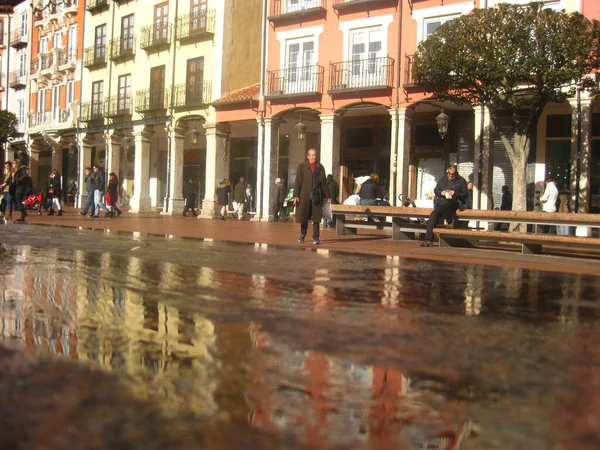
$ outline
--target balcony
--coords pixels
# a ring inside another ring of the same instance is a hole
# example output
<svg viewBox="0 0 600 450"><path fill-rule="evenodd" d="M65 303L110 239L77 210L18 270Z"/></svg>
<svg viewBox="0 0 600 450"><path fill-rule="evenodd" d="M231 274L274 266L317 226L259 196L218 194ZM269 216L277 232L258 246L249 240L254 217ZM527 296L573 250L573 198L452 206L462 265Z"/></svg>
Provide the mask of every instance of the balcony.
<svg viewBox="0 0 600 450"><path fill-rule="evenodd" d="M50 52L46 53L40 53L38 58L39 62L39 74L43 76L50 76L52 69L54 65L54 52Z"/></svg>
<svg viewBox="0 0 600 450"><path fill-rule="evenodd" d="M159 23L141 28L141 40L140 47L146 51L156 51L169 48L171 44L172 28L172 24L168 23Z"/></svg>
<svg viewBox="0 0 600 450"><path fill-rule="evenodd" d="M365 9L388 6L393 6L397 4L397 0L333 0L333 7L336 11L341 12L349 11L359 9Z"/></svg>
<svg viewBox="0 0 600 450"><path fill-rule="evenodd" d="M335 94L373 90L391 89L393 85L394 71L394 60L389 57L381 57L333 63L330 64L330 86L328 92L330 94Z"/></svg>
<svg viewBox="0 0 600 450"><path fill-rule="evenodd" d="M105 110L106 116L110 118L120 118L132 115L132 107L131 96L128 94L122 95L113 96L107 99L106 98Z"/></svg>
<svg viewBox="0 0 600 450"><path fill-rule="evenodd" d="M26 72L18 70L10 73L9 76L9 87L13 89L21 89L25 88L27 83L27 79Z"/></svg>
<svg viewBox="0 0 600 450"><path fill-rule="evenodd" d="M106 66L106 48L103 46L99 46L97 47L93 46L85 49L84 54L84 61L83 65L90 70Z"/></svg>
<svg viewBox="0 0 600 450"><path fill-rule="evenodd" d="M53 111L41 112L34 112L29 117L29 128L34 128L42 126L47 127L49 126L59 128L67 128L73 126L72 110L68 108L60 108Z"/></svg>
<svg viewBox="0 0 600 450"><path fill-rule="evenodd" d="M312 19L326 16L326 0L272 0L269 17L268 20L275 24L283 23L296 20L301 18L305 19L309 18Z"/></svg>
<svg viewBox="0 0 600 450"><path fill-rule="evenodd" d="M128 35L123 37L117 38L110 41L110 59L115 62L119 62L134 58L135 56L136 36L132 35Z"/></svg>
<svg viewBox="0 0 600 450"><path fill-rule="evenodd" d="M168 103L168 89L146 89L144 90L140 90L136 92L135 111L140 114L161 113L167 109Z"/></svg>
<svg viewBox="0 0 600 450"><path fill-rule="evenodd" d="M30 77L33 78L37 78L39 74L39 59L37 58L32 58L31 62L30 71Z"/></svg>
<svg viewBox="0 0 600 450"><path fill-rule="evenodd" d="M92 14L95 14L104 10L108 9L109 4L108 0L87 0L86 5L86 10Z"/></svg>
<svg viewBox="0 0 600 450"><path fill-rule="evenodd" d="M307 66L296 68L272 71L268 71L268 87L266 99L276 99L294 97L317 96L323 92L324 67L315 65L313 66Z"/></svg>
<svg viewBox="0 0 600 450"><path fill-rule="evenodd" d="M27 32L21 29L13 30L10 35L10 40L9 45L16 49L20 49L26 47L28 44L28 39Z"/></svg>
<svg viewBox="0 0 600 450"><path fill-rule="evenodd" d="M214 36L215 18L216 12L209 8L208 10L182 16L178 18L176 39L183 42L194 41L199 41L205 39L209 39Z"/></svg>
<svg viewBox="0 0 600 450"><path fill-rule="evenodd" d="M187 109L207 107L211 103L212 89L212 82L208 81L204 81L194 84L182 84L174 86L174 108Z"/></svg>
<svg viewBox="0 0 600 450"><path fill-rule="evenodd" d="M81 121L86 122L98 121L103 120L104 116L104 105L102 101L97 102L87 102L82 104L82 112Z"/></svg>
<svg viewBox="0 0 600 450"><path fill-rule="evenodd" d="M405 54L404 80L404 87L409 88L416 87L413 77L414 55Z"/></svg>
<svg viewBox="0 0 600 450"><path fill-rule="evenodd" d="M119 5L127 3L132 0L111 0L115 3Z"/></svg>
<svg viewBox="0 0 600 450"><path fill-rule="evenodd" d="M75 70L76 66L77 56L77 49L75 46L70 48L61 48L57 50L57 64L59 70Z"/></svg>

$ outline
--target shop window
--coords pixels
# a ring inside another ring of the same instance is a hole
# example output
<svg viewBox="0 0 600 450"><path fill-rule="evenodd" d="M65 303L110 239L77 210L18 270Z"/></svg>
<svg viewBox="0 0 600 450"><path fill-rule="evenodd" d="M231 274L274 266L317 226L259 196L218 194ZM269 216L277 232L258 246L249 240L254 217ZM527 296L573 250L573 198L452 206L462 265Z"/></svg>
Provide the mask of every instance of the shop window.
<svg viewBox="0 0 600 450"><path fill-rule="evenodd" d="M346 148L351 149L372 148L374 139L374 131L372 127L368 127L364 128L351 128L347 129L346 136Z"/></svg>
<svg viewBox="0 0 600 450"><path fill-rule="evenodd" d="M571 138L572 123L570 114L562 114L560 115L551 115L547 116L547 126L546 137L553 138Z"/></svg>
<svg viewBox="0 0 600 450"><path fill-rule="evenodd" d="M555 177L560 188L568 187L570 178L570 166L571 144L570 140L559 140L546 141L546 175Z"/></svg>
<svg viewBox="0 0 600 450"><path fill-rule="evenodd" d="M424 124L420 125L415 125L415 146L419 147L423 147L427 146L432 147L438 147L443 146L444 142L439 134L437 129L437 125L433 124Z"/></svg>

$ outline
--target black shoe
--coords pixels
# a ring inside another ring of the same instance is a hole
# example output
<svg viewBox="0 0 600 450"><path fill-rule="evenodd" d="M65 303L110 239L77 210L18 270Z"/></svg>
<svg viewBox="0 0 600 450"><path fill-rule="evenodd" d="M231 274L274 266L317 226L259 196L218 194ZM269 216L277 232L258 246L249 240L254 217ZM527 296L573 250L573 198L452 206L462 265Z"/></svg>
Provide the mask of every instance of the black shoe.
<svg viewBox="0 0 600 450"><path fill-rule="evenodd" d="M86 216L86 213L81 212L77 213L82 216ZM42 213L37 213L40 214Z"/></svg>
<svg viewBox="0 0 600 450"><path fill-rule="evenodd" d="M303 243L305 239L305 235L302 235L302 233L298 239L298 241L299 243Z"/></svg>
<svg viewBox="0 0 600 450"><path fill-rule="evenodd" d="M122 213L121 209L120 211L119 209L117 212L117 217L119 217Z"/></svg>
<svg viewBox="0 0 600 450"><path fill-rule="evenodd" d="M433 242L430 240L422 240L420 244L421 247L431 247L433 246Z"/></svg>
<svg viewBox="0 0 600 450"><path fill-rule="evenodd" d="M57 216L62 216L63 214L62 210L59 210Z"/></svg>
<svg viewBox="0 0 600 450"><path fill-rule="evenodd" d="M99 218L99 215L92 215L88 217L92 218L97 219Z"/></svg>
<svg viewBox="0 0 600 450"><path fill-rule="evenodd" d="M321 243L320 239L318 238L314 238L313 240L313 244L316 245L320 245Z"/></svg>
<svg viewBox="0 0 600 450"><path fill-rule="evenodd" d="M42 214L41 210L40 212L39 210L37 213L38 216L41 216Z"/></svg>

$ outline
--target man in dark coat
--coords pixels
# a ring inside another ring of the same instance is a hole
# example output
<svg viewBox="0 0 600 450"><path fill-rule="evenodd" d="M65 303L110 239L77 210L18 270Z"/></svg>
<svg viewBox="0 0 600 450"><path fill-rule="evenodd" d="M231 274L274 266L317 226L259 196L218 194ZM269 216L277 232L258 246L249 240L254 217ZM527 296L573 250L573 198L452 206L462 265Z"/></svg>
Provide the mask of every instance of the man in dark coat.
<svg viewBox="0 0 600 450"><path fill-rule="evenodd" d="M105 172L97 165L93 165L93 170L95 174L94 181L94 190L95 210L95 214L91 217L98 218L100 209L102 209L105 213L105 218L109 217L110 213L103 200L106 188Z"/></svg>
<svg viewBox="0 0 600 450"><path fill-rule="evenodd" d="M94 192L95 188L95 181L94 183L95 174L90 167L86 167L85 170L86 175L85 178L85 182L87 193L87 198L86 203L83 209L79 214L83 216L87 215L89 209L91 208L91 216L98 214L95 210Z"/></svg>
<svg viewBox="0 0 600 450"><path fill-rule="evenodd" d="M235 211L237 211L238 216L238 220L242 220L244 211L244 207L246 203L247 198L246 197L246 192L245 181L244 177L240 177L238 184L234 185L233 196L233 200L236 204L235 207Z"/></svg>
<svg viewBox="0 0 600 450"><path fill-rule="evenodd" d="M197 215L195 207L196 201L196 192L194 188L193 182L194 181L190 179L185 182L183 188L183 194L185 202L185 206L182 214L185 218L187 216L187 212L191 209L194 217L198 216Z"/></svg>
<svg viewBox="0 0 600 450"><path fill-rule="evenodd" d="M361 205L375 205L377 199L381 197L381 191L378 184L379 178L379 174L372 173L369 179L362 183L359 193L359 196L361 200Z"/></svg>
<svg viewBox="0 0 600 450"><path fill-rule="evenodd" d="M308 227L308 221L312 219L313 225L313 243L316 245L320 244L319 234L320 232L320 223L322 219L322 209L325 199L331 198L326 180L326 173L324 167L317 162L317 153L315 149L309 149L307 153L307 160L299 165L296 172L296 177L294 185L294 204L296 208L295 214L296 222L301 224L300 235L298 242L304 242Z"/></svg>
<svg viewBox="0 0 600 450"><path fill-rule="evenodd" d="M279 215L283 205L286 195L283 184L282 185L281 180L279 177L275 179L274 184L270 193L270 208L273 214L273 222L277 223L279 219Z"/></svg>
<svg viewBox="0 0 600 450"><path fill-rule="evenodd" d="M434 205L434 209L429 218L425 237L421 244L422 247L433 246L433 230L440 218L444 218L450 223L454 221L456 212L459 208L459 203L466 201L468 194L466 182L458 173L456 165L452 165L446 170L446 175L439 180L434 190L435 196Z"/></svg>
<svg viewBox="0 0 600 450"><path fill-rule="evenodd" d="M48 215L54 215L54 205L56 205L58 212L57 216L62 216L62 208L61 204L62 188L61 178L58 171L55 168L50 175L47 182L47 193L49 201L50 206Z"/></svg>

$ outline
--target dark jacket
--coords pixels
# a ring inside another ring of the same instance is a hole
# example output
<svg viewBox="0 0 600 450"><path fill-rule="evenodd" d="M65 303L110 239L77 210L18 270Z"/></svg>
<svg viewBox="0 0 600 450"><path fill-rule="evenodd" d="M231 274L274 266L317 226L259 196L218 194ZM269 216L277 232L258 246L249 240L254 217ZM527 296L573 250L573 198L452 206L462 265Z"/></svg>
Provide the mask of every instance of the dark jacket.
<svg viewBox="0 0 600 450"><path fill-rule="evenodd" d="M56 175L53 177L49 177L47 183L47 192L49 197L54 198L61 198L62 190L61 180L60 175Z"/></svg>
<svg viewBox="0 0 600 450"><path fill-rule="evenodd" d="M95 172L94 183L94 188L100 192L105 192L106 186L105 176L104 172L100 169L99 168L98 172Z"/></svg>
<svg viewBox="0 0 600 450"><path fill-rule="evenodd" d="M315 223L320 223L322 216L322 206L324 200L331 197L329 191L326 181L326 175L324 167L318 163L314 174L311 172L309 163L306 161L297 166L296 176L294 184L294 197L299 198L299 202L296 206L295 219L297 223L302 223L307 222L310 218ZM311 192L314 188L319 191L321 200L318 205L311 205Z"/></svg>
<svg viewBox="0 0 600 450"><path fill-rule="evenodd" d="M229 195L231 192L231 187L228 185L224 187L218 187L217 190L217 201L219 205L223 206L227 206L229 202Z"/></svg>
<svg viewBox="0 0 600 450"><path fill-rule="evenodd" d="M466 202L468 195L468 191L465 179L457 174L454 179L451 180L445 175L439 180L434 190L435 195L437 199L443 198L442 203L444 203L445 197L442 196L441 191L454 190L454 197L451 199L457 201L456 208L458 208L460 203L464 204Z"/></svg>
<svg viewBox="0 0 600 450"><path fill-rule="evenodd" d="M270 197L270 204L273 205L278 204L282 205L286 197L286 193L284 187L282 183L278 183L280 184L274 184L272 190L271 188Z"/></svg>
<svg viewBox="0 0 600 450"><path fill-rule="evenodd" d="M183 196L186 201L186 204L191 205L195 204L196 200L196 193L193 184L189 182L185 182L183 188Z"/></svg>
<svg viewBox="0 0 600 450"><path fill-rule="evenodd" d="M108 184L107 191L110 195L111 199L111 203L113 203L117 201L118 197L118 187L119 183L117 178L112 178L109 182Z"/></svg>
<svg viewBox="0 0 600 450"><path fill-rule="evenodd" d="M359 193L359 197L363 200L373 200L381 197L381 193L378 185L373 179L367 179L361 186Z"/></svg>
<svg viewBox="0 0 600 450"><path fill-rule="evenodd" d="M244 183L240 182L239 183L235 185L233 193L233 201L237 202L238 203L245 203L246 201L246 188Z"/></svg>
<svg viewBox="0 0 600 450"><path fill-rule="evenodd" d="M93 172L91 172L90 175L86 175L85 179L86 189L89 195L90 194L95 190L95 183L94 179L96 174Z"/></svg>
<svg viewBox="0 0 600 450"><path fill-rule="evenodd" d="M502 195L501 205L500 209L509 211L512 210L512 196L510 192L504 192Z"/></svg>
<svg viewBox="0 0 600 450"><path fill-rule="evenodd" d="M23 166L17 170L15 174L10 188L10 192L13 196L16 195L24 195L29 192L33 191L33 187L31 177L27 173L27 166Z"/></svg>
<svg viewBox="0 0 600 450"><path fill-rule="evenodd" d="M10 192L10 187L12 180L11 171L9 171L6 175L3 183L3 187L0 191L0 193L5 193Z"/></svg>
<svg viewBox="0 0 600 450"><path fill-rule="evenodd" d="M339 195L339 186L335 179L331 178L327 178L327 183L329 191L330 194L332 199L337 199Z"/></svg>

